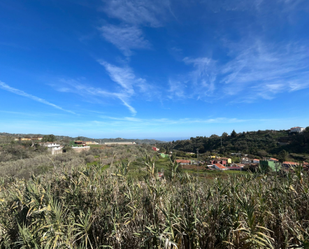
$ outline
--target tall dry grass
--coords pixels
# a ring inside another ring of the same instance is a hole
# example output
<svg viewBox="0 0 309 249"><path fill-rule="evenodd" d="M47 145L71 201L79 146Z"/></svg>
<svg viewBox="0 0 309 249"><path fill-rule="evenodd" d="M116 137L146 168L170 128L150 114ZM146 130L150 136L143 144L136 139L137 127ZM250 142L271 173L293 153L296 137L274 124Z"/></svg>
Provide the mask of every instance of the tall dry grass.
<svg viewBox="0 0 309 249"><path fill-rule="evenodd" d="M173 173L169 179L161 180L157 178L155 162L147 157L144 162L147 175L143 181L132 180L127 174L130 170L130 164L115 162L109 171L103 170L102 165L96 166L78 165L70 169L56 169L49 174L33 177L27 181L10 178L2 183L0 188L0 236L1 248L201 248L308 248L309 244L309 187L308 176L300 171L285 177L274 175L247 175L209 181L179 173L175 164L169 165Z"/></svg>

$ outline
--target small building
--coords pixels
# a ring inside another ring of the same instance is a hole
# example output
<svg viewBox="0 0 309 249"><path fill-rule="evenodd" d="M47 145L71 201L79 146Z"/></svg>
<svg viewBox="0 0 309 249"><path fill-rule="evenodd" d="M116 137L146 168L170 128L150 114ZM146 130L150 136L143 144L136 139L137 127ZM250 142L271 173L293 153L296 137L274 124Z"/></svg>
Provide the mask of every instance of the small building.
<svg viewBox="0 0 309 249"><path fill-rule="evenodd" d="M191 163L191 161L189 160L185 160L177 159L175 160L178 164L183 165L190 165Z"/></svg>
<svg viewBox="0 0 309 249"><path fill-rule="evenodd" d="M32 137L32 141L41 141L43 138L44 137Z"/></svg>
<svg viewBox="0 0 309 249"><path fill-rule="evenodd" d="M116 145L134 145L137 143L135 142L104 142L104 145L109 145L107 146Z"/></svg>
<svg viewBox="0 0 309 249"><path fill-rule="evenodd" d="M83 151L87 151L90 150L90 146L83 146L81 147L72 147L72 148L75 152L79 153Z"/></svg>
<svg viewBox="0 0 309 249"><path fill-rule="evenodd" d="M300 165L299 163L295 162L286 161L282 163L282 167L291 168L292 167L296 167Z"/></svg>
<svg viewBox="0 0 309 249"><path fill-rule="evenodd" d="M300 133L304 131L306 129L302 127L293 127L290 129L290 133L294 133L292 132L296 133Z"/></svg>
<svg viewBox="0 0 309 249"><path fill-rule="evenodd" d="M152 147L153 150L155 151L159 151L160 149L156 147Z"/></svg>
<svg viewBox="0 0 309 249"><path fill-rule="evenodd" d="M218 170L227 170L229 169L221 164L217 163L212 165L214 166L213 167Z"/></svg>
<svg viewBox="0 0 309 249"><path fill-rule="evenodd" d="M63 153L63 146L62 146L59 144L52 142L44 142L46 143L42 143L41 146L47 147L48 151L51 152L52 155L61 154Z"/></svg>
<svg viewBox="0 0 309 249"><path fill-rule="evenodd" d="M222 160L224 160L229 164L233 163L232 162L232 159L230 158L224 157L219 158Z"/></svg>
<svg viewBox="0 0 309 249"><path fill-rule="evenodd" d="M83 141L75 141L74 143L75 145L86 146L86 143Z"/></svg>
<svg viewBox="0 0 309 249"><path fill-rule="evenodd" d="M261 160L260 163L260 167L263 171L267 172L269 171L273 171L275 172L280 170L281 169L281 165L278 161L266 160Z"/></svg>
<svg viewBox="0 0 309 249"><path fill-rule="evenodd" d="M92 141L86 141L85 144L88 145L93 145L100 144L98 142Z"/></svg>
<svg viewBox="0 0 309 249"><path fill-rule="evenodd" d="M169 158L170 157L169 154L161 153L160 152L160 156L163 158Z"/></svg>
<svg viewBox="0 0 309 249"><path fill-rule="evenodd" d="M232 163L230 167L239 167L243 168L245 165L246 164L237 163L233 163L233 165Z"/></svg>
<svg viewBox="0 0 309 249"><path fill-rule="evenodd" d="M254 159L253 158L252 163L260 163L260 160L258 159Z"/></svg>
<svg viewBox="0 0 309 249"><path fill-rule="evenodd" d="M251 160L247 157L242 157L241 160L242 165L243 164L247 164L251 163Z"/></svg>

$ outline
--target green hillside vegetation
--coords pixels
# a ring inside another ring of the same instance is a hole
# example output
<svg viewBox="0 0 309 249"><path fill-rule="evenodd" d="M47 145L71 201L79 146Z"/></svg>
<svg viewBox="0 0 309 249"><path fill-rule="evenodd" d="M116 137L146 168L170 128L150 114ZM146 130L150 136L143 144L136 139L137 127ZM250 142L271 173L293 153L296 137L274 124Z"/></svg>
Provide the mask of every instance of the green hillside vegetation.
<svg viewBox="0 0 309 249"><path fill-rule="evenodd" d="M281 156L288 158L289 157L293 158L296 160L305 160L309 158L309 127L307 127L305 131L301 133L291 133L287 130L282 130L278 131L272 130L268 130L262 131L237 133L234 131L229 135L223 132L222 136L213 135L209 137L203 137L201 136L193 138L192 136L189 140L184 140L174 141L171 143L160 144L159 147L164 151L170 151L172 150L188 152L196 152L198 148L199 153L209 153L207 154L215 153L230 156L230 153L237 153L239 152L250 155L253 157L261 158L269 156ZM284 155L284 152L289 153Z"/></svg>

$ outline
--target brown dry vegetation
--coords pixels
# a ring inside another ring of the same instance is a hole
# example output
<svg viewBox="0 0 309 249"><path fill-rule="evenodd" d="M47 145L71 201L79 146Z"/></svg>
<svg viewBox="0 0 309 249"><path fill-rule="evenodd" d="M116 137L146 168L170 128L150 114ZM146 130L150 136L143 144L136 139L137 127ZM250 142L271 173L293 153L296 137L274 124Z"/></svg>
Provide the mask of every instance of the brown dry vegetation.
<svg viewBox="0 0 309 249"><path fill-rule="evenodd" d="M67 155L52 158L54 162L64 160L52 168L51 172L24 180L13 177L4 179L0 187L0 248L206 248L309 248L309 204L308 200L309 190L309 176L298 171L283 178L276 175L255 175L251 174L231 177L223 180L219 178L211 181L179 173L177 164L170 163L170 174L164 181L156 178L156 162L147 156L142 162L145 175L143 180L136 180L130 175L132 165L124 158L131 156L132 160L145 151L137 148L119 147L98 155L99 150L73 156L77 160L96 154L96 160L109 160L110 156L116 159L107 171L102 164L86 165L84 161L66 161Z"/></svg>

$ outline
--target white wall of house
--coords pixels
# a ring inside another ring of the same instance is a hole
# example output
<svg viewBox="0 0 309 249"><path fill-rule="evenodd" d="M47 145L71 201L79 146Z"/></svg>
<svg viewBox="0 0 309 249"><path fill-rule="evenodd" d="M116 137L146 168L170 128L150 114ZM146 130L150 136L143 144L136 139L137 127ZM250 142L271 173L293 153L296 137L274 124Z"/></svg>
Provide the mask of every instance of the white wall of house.
<svg viewBox="0 0 309 249"><path fill-rule="evenodd" d="M302 127L293 127L295 128L291 128L290 132L298 132L299 133L304 131L306 129Z"/></svg>

